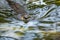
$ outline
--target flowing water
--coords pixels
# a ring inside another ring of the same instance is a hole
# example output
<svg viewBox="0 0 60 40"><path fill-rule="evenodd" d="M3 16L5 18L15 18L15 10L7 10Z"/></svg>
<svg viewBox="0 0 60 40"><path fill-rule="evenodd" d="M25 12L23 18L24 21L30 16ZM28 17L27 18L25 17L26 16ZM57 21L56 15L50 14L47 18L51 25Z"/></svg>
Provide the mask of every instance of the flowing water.
<svg viewBox="0 0 60 40"><path fill-rule="evenodd" d="M16 38L16 40L44 40L43 36L44 37L44 32L60 32L60 6L57 6L56 4L50 4L50 5L48 5L46 4L41 0L42 2L35 2L33 4L35 3L40 5L45 5L44 7L41 8L31 9L31 10L28 10L29 8L28 9L26 8L27 12L30 13L30 16L33 16L28 20L28 22L26 22L21 20L18 20L14 18L13 16L10 16L11 15L11 13L14 13L10 11L8 12L8 11L6 11L8 13L5 15L4 13L5 11L2 10L12 10L7 3L5 0L0 0L0 9L2 11L3 14L1 14L1 12L0 12L0 15L4 15L2 17L0 17L0 21L1 23L0 23L0 34L1 36L8 36L5 38L4 37L2 38L0 37L0 40L14 40ZM20 3L21 5L24 5L24 3L27 3L21 0L14 0L15 2ZM7 18L4 18L4 16L6 16L7 15ZM12 21L11 22L8 22L6 20ZM1 19L4 18L5 20ZM26 5L25 6L26 7ZM9 38L7 39L7 38ZM35 6L34 6L35 7ZM12 38L11 38L12 37ZM43 38L43 39L42 38Z"/></svg>

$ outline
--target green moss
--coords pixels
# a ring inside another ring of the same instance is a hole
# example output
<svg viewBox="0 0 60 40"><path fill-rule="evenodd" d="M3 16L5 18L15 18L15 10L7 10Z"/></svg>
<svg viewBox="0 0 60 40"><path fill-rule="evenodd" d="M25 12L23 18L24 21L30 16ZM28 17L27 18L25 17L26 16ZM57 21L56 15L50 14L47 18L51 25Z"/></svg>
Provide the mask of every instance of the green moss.
<svg viewBox="0 0 60 40"><path fill-rule="evenodd" d="M2 16L3 16L5 17L8 18L8 17L14 16L12 15L11 11L8 10L2 10L2 11L0 11L0 15L3 14ZM4 15L5 15L5 16ZM0 16L1 17L1 16Z"/></svg>
<svg viewBox="0 0 60 40"><path fill-rule="evenodd" d="M0 23L1 23L12 22L7 20L6 20L2 17L0 17Z"/></svg>
<svg viewBox="0 0 60 40"><path fill-rule="evenodd" d="M60 24L56 24L59 26L60 26Z"/></svg>
<svg viewBox="0 0 60 40"><path fill-rule="evenodd" d="M25 34L25 33L18 31L17 31L14 33L18 36L24 36Z"/></svg>
<svg viewBox="0 0 60 40"><path fill-rule="evenodd" d="M52 21L39 21L42 23L51 24L55 23Z"/></svg>
<svg viewBox="0 0 60 40"><path fill-rule="evenodd" d="M38 8L42 8L46 5L29 5L28 8L30 10Z"/></svg>
<svg viewBox="0 0 60 40"><path fill-rule="evenodd" d="M60 0L54 0L48 1L49 0L45 1L44 2L49 5L52 4L57 4L55 5L60 6Z"/></svg>
<svg viewBox="0 0 60 40"><path fill-rule="evenodd" d="M55 32L57 33L49 33L49 34L44 36L43 38L46 40L60 40L60 32Z"/></svg>
<svg viewBox="0 0 60 40"><path fill-rule="evenodd" d="M60 1L55 1L55 4L58 6L60 6Z"/></svg>
<svg viewBox="0 0 60 40"><path fill-rule="evenodd" d="M31 26L31 27L28 28L28 30L34 30L35 28Z"/></svg>
<svg viewBox="0 0 60 40"><path fill-rule="evenodd" d="M40 29L45 28L47 27L42 26L38 26L38 29L42 30Z"/></svg>

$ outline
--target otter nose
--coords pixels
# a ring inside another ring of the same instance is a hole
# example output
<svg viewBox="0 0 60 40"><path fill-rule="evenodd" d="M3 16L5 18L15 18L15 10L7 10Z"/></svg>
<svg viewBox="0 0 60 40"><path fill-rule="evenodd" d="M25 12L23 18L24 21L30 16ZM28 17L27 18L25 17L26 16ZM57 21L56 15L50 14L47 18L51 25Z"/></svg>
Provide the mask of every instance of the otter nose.
<svg viewBox="0 0 60 40"><path fill-rule="evenodd" d="M26 24L29 20L30 16L28 15L24 15L26 16L22 16L21 18Z"/></svg>
<svg viewBox="0 0 60 40"><path fill-rule="evenodd" d="M22 20L27 20L29 17L26 15L22 16L21 17Z"/></svg>
<svg viewBox="0 0 60 40"><path fill-rule="evenodd" d="M29 18L26 14L26 16L24 16L24 19L28 19Z"/></svg>
<svg viewBox="0 0 60 40"><path fill-rule="evenodd" d="M21 19L22 20L26 23L28 22L28 17L26 17L22 16Z"/></svg>

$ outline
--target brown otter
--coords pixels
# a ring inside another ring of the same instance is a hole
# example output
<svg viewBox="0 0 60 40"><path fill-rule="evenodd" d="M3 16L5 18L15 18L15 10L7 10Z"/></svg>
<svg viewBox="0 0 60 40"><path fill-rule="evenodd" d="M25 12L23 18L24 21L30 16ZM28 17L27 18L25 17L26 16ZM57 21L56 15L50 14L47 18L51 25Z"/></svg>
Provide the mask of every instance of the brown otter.
<svg viewBox="0 0 60 40"><path fill-rule="evenodd" d="M24 9L24 7L20 5L20 4L15 2L11 0L6 0L11 8L16 12L16 16L15 17L20 20L24 20L27 19L27 13Z"/></svg>

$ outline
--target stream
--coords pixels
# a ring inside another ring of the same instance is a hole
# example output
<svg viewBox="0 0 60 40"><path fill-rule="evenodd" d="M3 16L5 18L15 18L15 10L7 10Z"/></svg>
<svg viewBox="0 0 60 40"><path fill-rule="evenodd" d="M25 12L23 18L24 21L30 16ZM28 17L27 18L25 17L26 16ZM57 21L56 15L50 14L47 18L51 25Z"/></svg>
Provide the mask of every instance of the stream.
<svg viewBox="0 0 60 40"><path fill-rule="evenodd" d="M8 17L8 18L6 18L7 20L11 20L11 22L8 22L8 23L0 23L0 34L1 36L8 36L9 38L7 39L7 37L5 38L5 40L15 40L16 37L16 40L34 40L34 38L38 38L38 40L41 40L42 37L43 37L44 34L43 34L43 32L60 32L60 6L58 6L54 4L51 4L51 5L46 5L46 6L44 6L43 8L37 8L33 10L27 10L27 12L35 14L35 15L31 15L32 17L28 21L26 24L25 21L22 20L17 20L17 19L15 19L14 17ZM0 10L4 10L4 9L11 9L5 0L0 0ZM15 0L17 3L20 3L22 6L23 4L21 4L21 0L18 1L18 0ZM4 39L4 37L3 38L0 38L0 40L3 40ZM44 40L43 38L42 40ZM1 8L1 7L3 7ZM22 1L23 2L23 1ZM3 9L2 8L3 8ZM52 10L52 11L51 10ZM48 11L49 11L49 12ZM50 11L51 11L51 12ZM12 38L11 37L12 37ZM11 38L11 39L10 39ZM40 39L39 39L40 38Z"/></svg>

